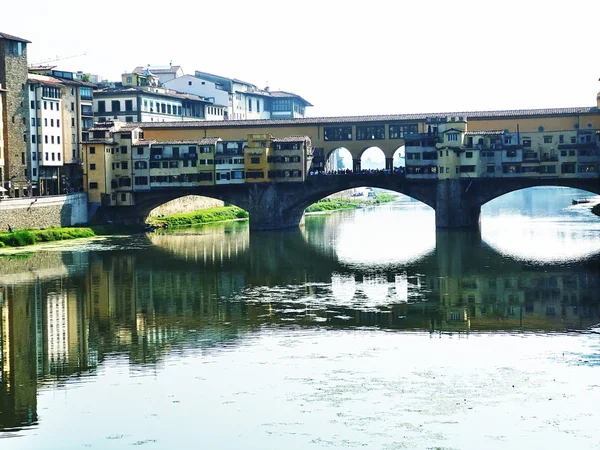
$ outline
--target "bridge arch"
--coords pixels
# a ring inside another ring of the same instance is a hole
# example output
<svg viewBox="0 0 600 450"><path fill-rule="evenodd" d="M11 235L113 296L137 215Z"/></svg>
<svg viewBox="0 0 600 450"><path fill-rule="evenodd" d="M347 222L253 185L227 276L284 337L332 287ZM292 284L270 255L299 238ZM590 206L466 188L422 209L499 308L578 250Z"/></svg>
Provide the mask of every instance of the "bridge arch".
<svg viewBox="0 0 600 450"><path fill-rule="evenodd" d="M585 179L579 178L561 178L551 179L529 178L500 178L498 179L480 179L474 180L470 189L475 191L473 200L480 207L487 203L504 195L513 192L534 187L563 187L579 189L593 194L600 195L600 184L597 178L589 178Z"/></svg>
<svg viewBox="0 0 600 450"><path fill-rule="evenodd" d="M366 147L359 153L358 158L360 161L360 166L362 170L382 170L386 168L386 158L385 153L380 147L376 146L370 146Z"/></svg>
<svg viewBox="0 0 600 450"><path fill-rule="evenodd" d="M353 170L353 156L349 149L342 146L338 146L328 151L325 156L325 171L349 170Z"/></svg>
<svg viewBox="0 0 600 450"><path fill-rule="evenodd" d="M395 150L392 157L393 165L394 168L405 167L405 147L406 146L402 145Z"/></svg>

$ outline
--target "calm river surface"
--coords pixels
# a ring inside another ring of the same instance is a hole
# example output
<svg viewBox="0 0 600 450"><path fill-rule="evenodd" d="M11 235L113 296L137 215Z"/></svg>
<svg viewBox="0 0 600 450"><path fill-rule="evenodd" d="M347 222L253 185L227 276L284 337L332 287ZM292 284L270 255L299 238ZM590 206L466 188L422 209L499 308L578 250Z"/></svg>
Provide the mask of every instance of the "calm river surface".
<svg viewBox="0 0 600 450"><path fill-rule="evenodd" d="M246 223L231 223L158 234L71 243L27 254L0 257L0 449L121 449L125 448L286 449L356 448L383 449L600 449L600 219L590 213L590 205L571 206L571 199L585 196L579 191L559 188L518 191L484 206L481 232L436 232L432 209L402 197L397 203L354 211L310 216L300 231L249 233Z"/></svg>

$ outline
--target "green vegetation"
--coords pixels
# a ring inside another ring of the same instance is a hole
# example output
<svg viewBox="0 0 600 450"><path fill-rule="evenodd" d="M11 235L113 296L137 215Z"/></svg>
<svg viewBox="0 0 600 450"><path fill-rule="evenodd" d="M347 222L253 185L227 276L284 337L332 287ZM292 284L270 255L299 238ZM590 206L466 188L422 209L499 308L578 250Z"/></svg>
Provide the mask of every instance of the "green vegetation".
<svg viewBox="0 0 600 450"><path fill-rule="evenodd" d="M244 210L235 206L224 206L200 210L189 213L183 213L160 217L152 218L148 221L150 225L162 226L166 224L170 227L175 227L188 226L216 222L243 219L248 219L248 213Z"/></svg>
<svg viewBox="0 0 600 450"><path fill-rule="evenodd" d="M51 228L40 230L18 230L12 233L0 233L0 247L19 247L31 245L41 242L47 242L71 239L92 237L96 235L92 229L88 228Z"/></svg>
<svg viewBox="0 0 600 450"><path fill-rule="evenodd" d="M396 201L396 196L392 194L377 192L375 198L353 197L344 199L340 198L326 198L312 204L304 211L308 213L341 210L354 209L364 206L371 206Z"/></svg>
<svg viewBox="0 0 600 450"><path fill-rule="evenodd" d="M597 215L600 216L600 203L598 204L597 204L592 208L592 212Z"/></svg>
<svg viewBox="0 0 600 450"><path fill-rule="evenodd" d="M331 211L349 209L355 209L359 207L362 202L357 200L341 199L329 198L325 198L313 204L306 208L305 212L309 213L316 212Z"/></svg>

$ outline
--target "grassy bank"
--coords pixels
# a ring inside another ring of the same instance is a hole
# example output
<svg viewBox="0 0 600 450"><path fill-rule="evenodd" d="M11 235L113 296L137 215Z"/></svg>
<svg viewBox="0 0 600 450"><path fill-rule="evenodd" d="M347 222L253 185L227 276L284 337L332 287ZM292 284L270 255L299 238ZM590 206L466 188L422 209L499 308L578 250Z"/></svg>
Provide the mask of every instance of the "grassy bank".
<svg viewBox="0 0 600 450"><path fill-rule="evenodd" d="M597 204L592 208L592 212L597 215L600 216L600 203L598 204Z"/></svg>
<svg viewBox="0 0 600 450"><path fill-rule="evenodd" d="M244 219L248 218L248 213L244 210L235 206L224 206L196 211L188 213L183 213L160 217L155 217L148 220L148 224L160 226L166 224L170 227L176 227L196 225L208 223L232 220Z"/></svg>
<svg viewBox="0 0 600 450"><path fill-rule="evenodd" d="M353 209L363 206L371 206L396 201L396 195L385 193L376 193L376 197L373 199L365 199L361 197L358 198L354 197L345 199L331 198L326 198L315 203L306 208L305 212L309 213Z"/></svg>
<svg viewBox="0 0 600 450"><path fill-rule="evenodd" d="M96 233L90 228L82 227L80 228L52 228L40 230L33 229L31 230L18 230L11 233L0 233L0 248L5 247L21 247L43 242L48 242L72 239L81 238L87 238L96 236Z"/></svg>

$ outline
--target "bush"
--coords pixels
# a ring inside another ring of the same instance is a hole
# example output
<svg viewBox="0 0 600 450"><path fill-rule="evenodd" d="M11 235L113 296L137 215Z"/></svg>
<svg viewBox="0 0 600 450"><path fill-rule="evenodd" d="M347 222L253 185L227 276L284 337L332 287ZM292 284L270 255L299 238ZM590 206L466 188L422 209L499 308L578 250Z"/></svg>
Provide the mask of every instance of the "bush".
<svg viewBox="0 0 600 450"><path fill-rule="evenodd" d="M52 228L40 230L21 230L11 233L6 233L0 234L0 243L4 246L19 247L28 245L32 245L38 242L47 242L70 239L92 237L96 235L90 228Z"/></svg>
<svg viewBox="0 0 600 450"><path fill-rule="evenodd" d="M0 241L6 245L4 246L19 247L33 244L36 242L33 234L28 230L19 230L12 233L5 233L0 236Z"/></svg>
<svg viewBox="0 0 600 450"><path fill-rule="evenodd" d="M160 225L165 223L173 227L178 227L232 220L240 219L244 219L249 216L248 212L236 206L226 206L224 207L220 207L212 208L196 211L189 213L176 214L152 219L148 222L152 224Z"/></svg>

